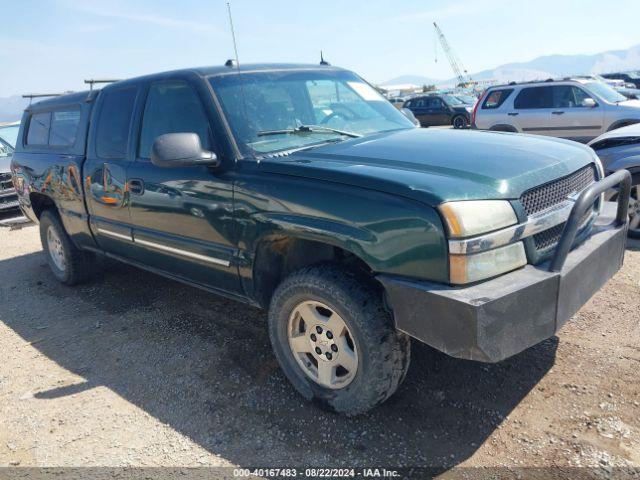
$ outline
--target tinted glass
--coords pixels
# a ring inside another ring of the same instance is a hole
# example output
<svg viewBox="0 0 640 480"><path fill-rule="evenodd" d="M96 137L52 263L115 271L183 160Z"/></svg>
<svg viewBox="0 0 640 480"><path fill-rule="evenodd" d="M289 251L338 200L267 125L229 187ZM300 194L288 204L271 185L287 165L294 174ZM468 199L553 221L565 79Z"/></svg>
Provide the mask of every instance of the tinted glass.
<svg viewBox="0 0 640 480"><path fill-rule="evenodd" d="M581 89L574 86L566 85L553 86L553 108L571 108L582 107L582 102L585 98L589 98L587 94Z"/></svg>
<svg viewBox="0 0 640 480"><path fill-rule="evenodd" d="M495 109L500 107L509 96L512 93L513 89L501 89L499 90L494 90L489 93L483 103L482 108L485 109Z"/></svg>
<svg viewBox="0 0 640 480"><path fill-rule="evenodd" d="M27 145L47 145L48 143L49 132L50 126L51 112L46 112L44 113L37 113L31 116L28 129L27 140Z"/></svg>
<svg viewBox="0 0 640 480"><path fill-rule="evenodd" d="M440 98L434 97L427 97L424 101L425 103L425 107L431 109L437 109L442 107L442 101Z"/></svg>
<svg viewBox="0 0 640 480"><path fill-rule="evenodd" d="M76 109L77 110L70 110L52 111L49 140L49 145L58 146L69 146L74 144L75 142L80 120L80 111Z"/></svg>
<svg viewBox="0 0 640 480"><path fill-rule="evenodd" d="M525 88L519 93L514 102L514 107L517 109L529 109L552 108L553 104L553 87L549 86L543 87L533 87Z"/></svg>
<svg viewBox="0 0 640 480"><path fill-rule="evenodd" d="M209 150L211 147L209 125L204 109L196 91L189 85L183 82L171 82L151 85L147 98L143 119L139 150L139 157L144 158L149 158L152 145L158 136L168 133L198 133L203 148Z"/></svg>
<svg viewBox="0 0 640 480"><path fill-rule="evenodd" d="M112 91L104 92L104 96L101 109L98 120L96 139L96 152L99 158L121 158L126 156L132 114L137 91L138 90L134 87Z"/></svg>

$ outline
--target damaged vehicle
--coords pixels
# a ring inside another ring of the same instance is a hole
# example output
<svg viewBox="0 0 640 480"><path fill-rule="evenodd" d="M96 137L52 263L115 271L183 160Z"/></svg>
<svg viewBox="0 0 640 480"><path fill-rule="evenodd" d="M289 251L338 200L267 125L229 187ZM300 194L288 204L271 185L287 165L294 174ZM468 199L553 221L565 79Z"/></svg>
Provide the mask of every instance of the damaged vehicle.
<svg viewBox="0 0 640 480"><path fill-rule="evenodd" d="M268 310L267 326L275 355L285 374L299 393L348 416L366 412L394 393L408 372L412 337L454 357L485 362L498 362L551 337L620 268L625 250L628 202L603 203L601 193L617 185L628 196L631 178L625 170L606 177L592 149L564 140L491 132L419 129L355 73L328 65L234 65L175 71L115 82L101 90L60 96L33 104L24 113L12 168L23 212L39 224L42 245L53 276L71 286L91 275L96 255L103 255Z"/></svg>

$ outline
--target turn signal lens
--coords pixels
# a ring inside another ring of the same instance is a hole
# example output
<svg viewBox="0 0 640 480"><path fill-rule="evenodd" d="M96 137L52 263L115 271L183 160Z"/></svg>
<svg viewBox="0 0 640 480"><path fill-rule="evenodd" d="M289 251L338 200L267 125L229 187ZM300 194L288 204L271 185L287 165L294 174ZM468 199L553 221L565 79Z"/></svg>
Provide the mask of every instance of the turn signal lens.
<svg viewBox="0 0 640 480"><path fill-rule="evenodd" d="M464 284L478 281L493 277L514 270L527 264L526 253L522 242L507 245L507 246L472 255L450 255L450 280L451 284Z"/></svg>

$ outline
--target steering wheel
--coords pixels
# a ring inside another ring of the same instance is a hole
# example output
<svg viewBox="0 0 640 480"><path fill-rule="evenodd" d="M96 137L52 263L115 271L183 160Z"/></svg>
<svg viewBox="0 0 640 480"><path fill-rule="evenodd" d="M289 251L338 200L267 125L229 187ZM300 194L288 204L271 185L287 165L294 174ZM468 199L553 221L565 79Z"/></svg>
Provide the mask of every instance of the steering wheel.
<svg viewBox="0 0 640 480"><path fill-rule="evenodd" d="M322 124L326 124L335 118L340 118L345 121L357 119L359 117L357 113L350 108L344 105L338 104L331 104L332 113L323 118L320 123Z"/></svg>
<svg viewBox="0 0 640 480"><path fill-rule="evenodd" d="M344 114L335 112L333 112L324 118L323 118L320 123L322 124L326 124L328 123L335 118L338 118L343 120L344 121L348 120Z"/></svg>

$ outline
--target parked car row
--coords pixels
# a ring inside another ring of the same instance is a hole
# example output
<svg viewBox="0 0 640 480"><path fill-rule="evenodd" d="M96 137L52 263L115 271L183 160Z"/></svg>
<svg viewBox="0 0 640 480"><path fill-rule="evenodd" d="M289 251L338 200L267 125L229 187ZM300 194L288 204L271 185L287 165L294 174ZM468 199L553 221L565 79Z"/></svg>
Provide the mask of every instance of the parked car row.
<svg viewBox="0 0 640 480"><path fill-rule="evenodd" d="M640 89L640 72L620 72L618 73L607 73L600 75L607 79L615 79L622 80L628 84L632 84L635 88Z"/></svg>

